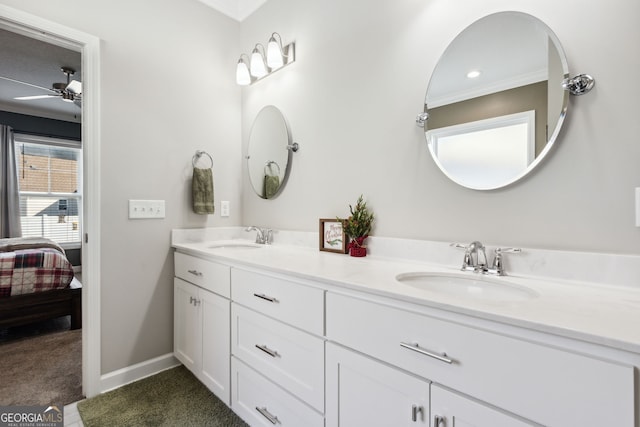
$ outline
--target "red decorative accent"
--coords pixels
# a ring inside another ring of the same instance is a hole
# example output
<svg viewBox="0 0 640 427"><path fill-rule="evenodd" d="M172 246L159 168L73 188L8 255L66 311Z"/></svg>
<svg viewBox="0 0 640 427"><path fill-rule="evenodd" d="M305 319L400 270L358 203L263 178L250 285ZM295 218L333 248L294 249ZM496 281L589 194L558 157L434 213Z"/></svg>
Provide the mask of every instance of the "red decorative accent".
<svg viewBox="0 0 640 427"><path fill-rule="evenodd" d="M351 240L347 247L348 247L350 255L354 257L362 257L366 256L367 252L366 246L364 246L364 240L369 236L367 235L361 236Z"/></svg>
<svg viewBox="0 0 640 427"><path fill-rule="evenodd" d="M367 248L365 247L351 247L350 250L350 256L355 257L362 257L366 256L367 252Z"/></svg>

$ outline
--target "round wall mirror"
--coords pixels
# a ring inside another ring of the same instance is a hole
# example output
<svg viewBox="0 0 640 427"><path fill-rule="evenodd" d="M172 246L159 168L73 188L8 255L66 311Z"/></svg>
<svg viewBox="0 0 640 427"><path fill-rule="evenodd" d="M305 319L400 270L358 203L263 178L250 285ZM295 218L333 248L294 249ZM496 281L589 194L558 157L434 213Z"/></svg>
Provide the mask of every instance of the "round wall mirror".
<svg viewBox="0 0 640 427"><path fill-rule="evenodd" d="M428 116L424 128L428 146L434 161L451 180L465 187L478 190L496 189L513 183L528 174L548 153L556 140L566 113L569 94L562 85L568 74L567 61L558 39L546 25L535 17L520 12L501 12L483 18L470 25L451 42L436 65L430 80L425 100L425 111Z"/></svg>
<svg viewBox="0 0 640 427"><path fill-rule="evenodd" d="M270 199L275 197L282 191L289 174L292 156L291 152L292 142L290 130L285 118L278 108L271 105L263 108L256 117L252 126L249 139L247 160L249 177L252 186L257 195L264 199Z"/></svg>

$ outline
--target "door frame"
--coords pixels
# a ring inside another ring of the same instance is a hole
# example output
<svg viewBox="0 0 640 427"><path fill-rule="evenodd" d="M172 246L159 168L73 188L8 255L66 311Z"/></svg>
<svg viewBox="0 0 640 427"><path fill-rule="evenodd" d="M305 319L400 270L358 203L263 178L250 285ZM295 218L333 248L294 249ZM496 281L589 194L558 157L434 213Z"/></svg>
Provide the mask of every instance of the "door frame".
<svg viewBox="0 0 640 427"><path fill-rule="evenodd" d="M82 382L84 396L91 397L101 393L101 373L100 280L100 147L100 38L8 6L0 5L0 28L38 39L56 45L80 52L82 56L83 91L82 114L83 169L82 254L83 278L82 307Z"/></svg>

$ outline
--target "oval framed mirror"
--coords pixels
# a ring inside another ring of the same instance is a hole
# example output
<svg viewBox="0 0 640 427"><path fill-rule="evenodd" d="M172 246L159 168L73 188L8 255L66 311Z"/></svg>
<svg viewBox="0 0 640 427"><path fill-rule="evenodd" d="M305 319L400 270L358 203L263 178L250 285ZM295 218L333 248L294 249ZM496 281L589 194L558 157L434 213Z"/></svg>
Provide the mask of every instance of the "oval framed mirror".
<svg viewBox="0 0 640 427"><path fill-rule="evenodd" d="M293 144L290 129L284 116L278 108L272 105L267 105L257 115L252 126L249 138L247 160L249 179L256 194L263 199L271 199L280 194L288 178L291 166Z"/></svg>
<svg viewBox="0 0 640 427"><path fill-rule="evenodd" d="M569 92L563 88L563 83L568 76L568 67L564 52L557 37L542 21L528 14L517 12L500 12L480 19L461 32L449 45L438 62L432 74L425 99L424 130L430 152L437 165L451 180L467 188L478 190L492 190L512 184L530 173L547 155L557 140L567 109Z"/></svg>

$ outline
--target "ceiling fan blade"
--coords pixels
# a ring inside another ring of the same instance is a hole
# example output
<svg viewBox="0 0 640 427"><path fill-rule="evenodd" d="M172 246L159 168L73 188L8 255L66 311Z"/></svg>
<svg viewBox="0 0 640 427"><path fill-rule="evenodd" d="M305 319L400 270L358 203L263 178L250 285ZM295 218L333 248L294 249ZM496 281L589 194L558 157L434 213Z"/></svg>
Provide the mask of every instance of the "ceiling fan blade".
<svg viewBox="0 0 640 427"><path fill-rule="evenodd" d="M18 100L33 100L51 98L55 98L60 97L57 95L38 95L34 96L28 96L16 97L13 99Z"/></svg>
<svg viewBox="0 0 640 427"><path fill-rule="evenodd" d="M74 80L73 80L66 86L66 90L70 92L75 94L79 94L82 93L82 83L78 81Z"/></svg>
<svg viewBox="0 0 640 427"><path fill-rule="evenodd" d="M16 83L32 87L46 91L55 93L55 91L49 88L47 88L29 83L18 80L3 76L0 76L0 80L1 79L15 83Z"/></svg>

